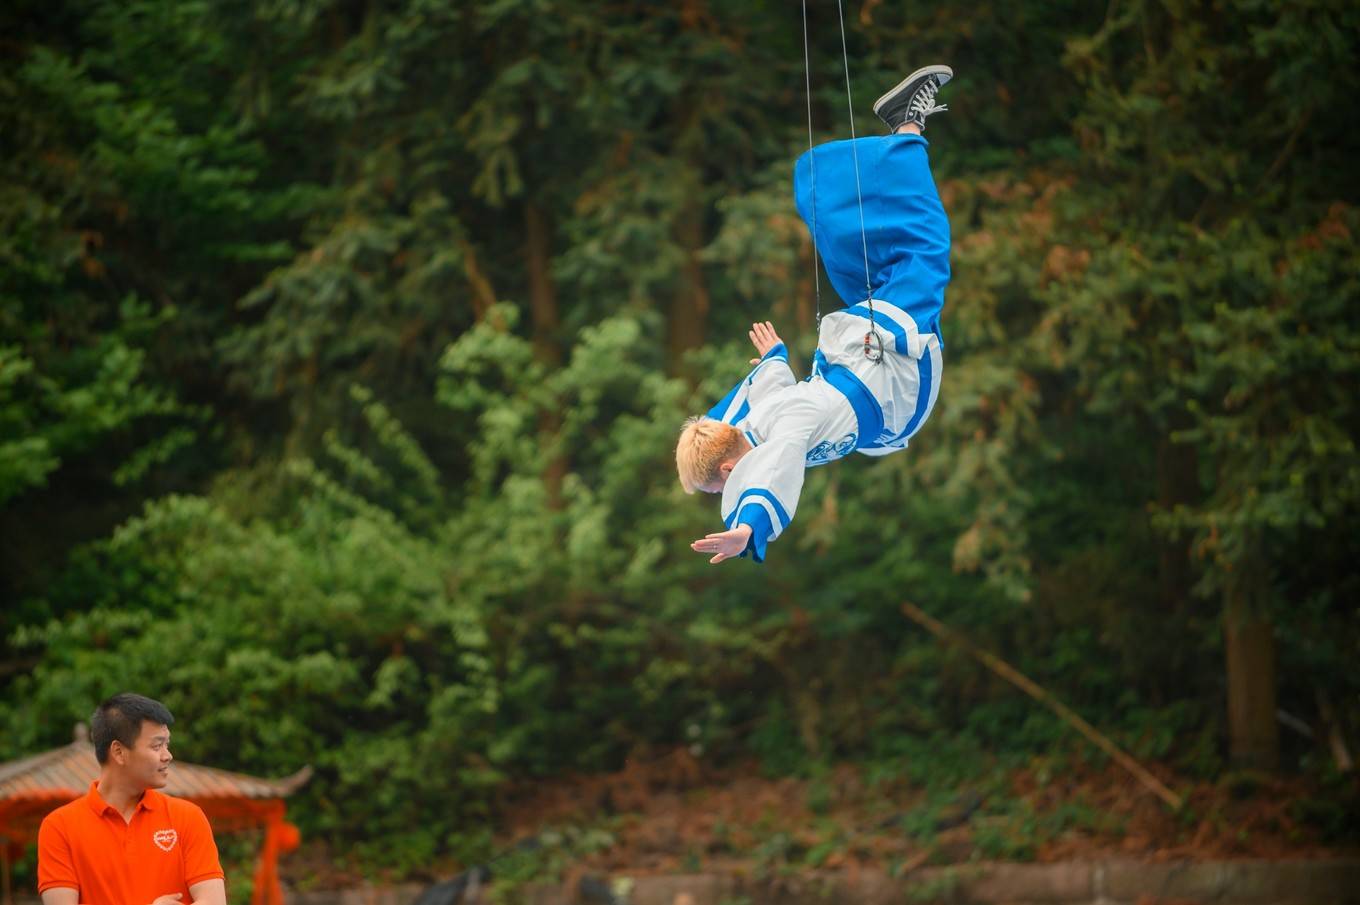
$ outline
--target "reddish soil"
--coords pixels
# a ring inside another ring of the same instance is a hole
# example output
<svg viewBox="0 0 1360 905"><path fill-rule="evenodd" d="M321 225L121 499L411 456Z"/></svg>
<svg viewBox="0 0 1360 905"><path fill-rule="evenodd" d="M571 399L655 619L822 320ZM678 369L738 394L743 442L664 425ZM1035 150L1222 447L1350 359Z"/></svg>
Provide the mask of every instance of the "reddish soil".
<svg viewBox="0 0 1360 905"><path fill-rule="evenodd" d="M765 777L755 763L714 769L680 749L656 757L631 759L619 772L566 777L512 789L501 801L497 847L505 852L524 840L556 833L552 862L570 874L627 872L633 874L709 871L859 870L872 867L899 873L929 864L959 863L976 858L1049 862L1118 856L1152 860L1294 859L1360 855L1360 846L1325 845L1320 828L1299 818L1298 803L1324 796L1304 778L1239 777L1233 782L1191 784L1155 764L1148 769L1188 801L1177 815L1115 763L1094 767L1081 758L1047 759L990 785L990 791L960 789L956 796L973 807L931 796L903 780L869 782L860 768L843 764L817 780ZM320 845L306 844L280 863L286 880L327 888L361 882ZM466 865L429 864L428 877L449 877ZM578 846L571 841L592 830L613 844Z"/></svg>
<svg viewBox="0 0 1360 905"><path fill-rule="evenodd" d="M954 863L977 856L1055 861L1119 855L1154 860L1282 859L1355 855L1358 848L1324 845L1319 829L1296 818L1295 802L1319 794L1302 778L1256 777L1232 787L1214 783L1185 784L1166 769L1150 768L1164 782L1186 796L1187 807L1177 815L1115 763L1094 768L1079 758L1015 772L1005 793L971 796L978 809L966 815L966 806L946 804L926 813L926 792L902 782L867 783L860 769L845 764L818 781L763 778L755 765L714 770L699 764L683 749L649 761L631 761L617 773L568 778L523 789L505 805L502 839L507 845L554 827L607 826L616 841L612 848L583 857L584 867L601 871L659 872L761 862L853 869L870 866L900 870L926 863Z"/></svg>

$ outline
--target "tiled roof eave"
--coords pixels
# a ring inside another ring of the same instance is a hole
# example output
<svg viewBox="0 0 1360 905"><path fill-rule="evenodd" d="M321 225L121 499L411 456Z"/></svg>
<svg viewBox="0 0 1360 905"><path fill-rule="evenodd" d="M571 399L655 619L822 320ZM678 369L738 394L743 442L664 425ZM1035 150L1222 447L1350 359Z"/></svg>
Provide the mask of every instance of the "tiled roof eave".
<svg viewBox="0 0 1360 905"><path fill-rule="evenodd" d="M93 746L87 742L77 741L67 746L0 766L0 801L82 793L99 776L99 767L94 757ZM309 766L282 780L270 780L177 761L171 771L169 785L162 791L181 798L225 798L268 799L288 797L310 779L312 771Z"/></svg>

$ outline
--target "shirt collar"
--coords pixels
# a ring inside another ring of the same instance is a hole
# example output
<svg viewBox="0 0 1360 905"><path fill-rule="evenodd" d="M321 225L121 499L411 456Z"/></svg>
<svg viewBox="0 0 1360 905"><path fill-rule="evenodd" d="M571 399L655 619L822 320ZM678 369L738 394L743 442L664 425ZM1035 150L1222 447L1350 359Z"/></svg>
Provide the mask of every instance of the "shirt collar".
<svg viewBox="0 0 1360 905"><path fill-rule="evenodd" d="M85 800L94 813L101 816L107 811L119 812L104 800L98 789L98 780L94 780L91 784ZM158 811L163 805L163 796L154 790L147 789L144 793L135 810Z"/></svg>
<svg viewBox="0 0 1360 905"><path fill-rule="evenodd" d="M112 806L103 799L98 790L98 780L91 783L86 799L87 804L94 813L101 816L108 810L112 810Z"/></svg>

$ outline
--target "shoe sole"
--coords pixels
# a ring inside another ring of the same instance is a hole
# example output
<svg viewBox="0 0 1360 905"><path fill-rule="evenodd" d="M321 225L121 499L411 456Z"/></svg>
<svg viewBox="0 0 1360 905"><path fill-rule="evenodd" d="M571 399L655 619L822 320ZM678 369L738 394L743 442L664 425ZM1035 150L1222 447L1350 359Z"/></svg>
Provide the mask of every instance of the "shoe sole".
<svg viewBox="0 0 1360 905"><path fill-rule="evenodd" d="M891 103L899 97L907 86L930 75L937 76L941 87L953 77L953 71L951 67L944 65L932 65L918 69L889 91L880 97L873 106L874 115L880 115L880 110Z"/></svg>

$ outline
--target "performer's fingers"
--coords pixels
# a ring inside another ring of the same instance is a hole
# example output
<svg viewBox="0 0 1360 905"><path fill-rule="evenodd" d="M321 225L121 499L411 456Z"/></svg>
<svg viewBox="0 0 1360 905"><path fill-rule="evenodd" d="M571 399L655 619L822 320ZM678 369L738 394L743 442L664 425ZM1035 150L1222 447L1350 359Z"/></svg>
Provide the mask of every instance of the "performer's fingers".
<svg viewBox="0 0 1360 905"><path fill-rule="evenodd" d="M720 553L710 559L710 564L716 564L721 562L727 558L724 554Z"/></svg>

